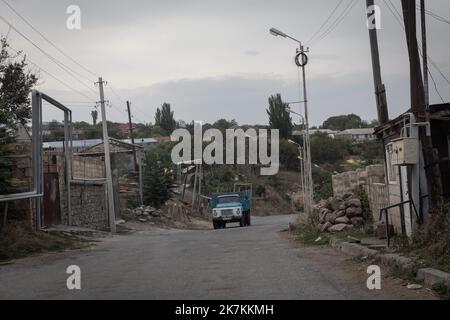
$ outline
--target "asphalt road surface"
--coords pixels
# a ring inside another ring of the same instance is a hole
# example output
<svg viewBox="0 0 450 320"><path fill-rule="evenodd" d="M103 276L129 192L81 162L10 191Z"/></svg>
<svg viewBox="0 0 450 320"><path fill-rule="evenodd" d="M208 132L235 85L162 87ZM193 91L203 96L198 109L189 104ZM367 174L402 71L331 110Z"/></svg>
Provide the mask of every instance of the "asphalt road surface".
<svg viewBox="0 0 450 320"><path fill-rule="evenodd" d="M187 230L156 230L115 236L100 243L91 249L46 255L18 260L11 264L0 266L0 299L275 299L403 299L428 297L423 290L413 292L406 289L392 279L383 279L381 291L369 291L366 286L366 269L329 248L308 248L296 246L280 231L286 228L292 216L259 217L253 217L252 227L197 231ZM81 269L81 290L68 290L66 284L67 277L66 268L71 265L78 265Z"/></svg>

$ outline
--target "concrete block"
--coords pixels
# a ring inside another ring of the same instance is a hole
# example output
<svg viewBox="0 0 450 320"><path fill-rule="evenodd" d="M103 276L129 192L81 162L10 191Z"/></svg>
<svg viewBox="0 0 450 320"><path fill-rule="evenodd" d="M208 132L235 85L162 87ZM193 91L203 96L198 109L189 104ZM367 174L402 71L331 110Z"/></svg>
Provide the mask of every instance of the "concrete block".
<svg viewBox="0 0 450 320"><path fill-rule="evenodd" d="M390 253L392 254L382 254L380 255L380 259L382 263L388 266L400 268L399 269L404 272L408 272L413 271L414 267L414 263L412 259L402 256L398 254Z"/></svg>
<svg viewBox="0 0 450 320"><path fill-rule="evenodd" d="M418 270L417 277L418 280L422 280L427 287L432 287L435 283L442 282L446 283L449 287L450 285L450 274L436 269L430 268L424 268Z"/></svg>

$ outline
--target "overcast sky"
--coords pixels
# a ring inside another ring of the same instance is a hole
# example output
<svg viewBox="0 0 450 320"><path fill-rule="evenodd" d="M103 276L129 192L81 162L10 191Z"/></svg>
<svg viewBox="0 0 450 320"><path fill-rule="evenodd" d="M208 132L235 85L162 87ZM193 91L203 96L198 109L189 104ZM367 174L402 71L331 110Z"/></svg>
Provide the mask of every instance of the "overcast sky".
<svg viewBox="0 0 450 320"><path fill-rule="evenodd" d="M281 93L285 101L299 101L298 71L293 61L296 44L290 40L269 35L269 27L275 27L310 45L310 60L307 70L311 125L317 125L330 116L355 112L366 120L376 119L376 113L369 46L368 31L365 24L365 1L359 0L342 22L322 40L310 43L308 41L340 1L288 0L267 1L245 0L199 1L177 0L81 0L6 0L38 30L79 63L108 81L105 93L112 106L107 109L109 121L127 122L123 100L131 100L135 122L153 122L155 109L164 102L171 103L176 119L188 121L195 120L214 121L220 118L235 119L242 124L267 124L266 106L269 94ZM62 70L40 51L0 20L0 33L8 35L12 48L23 50L30 60L84 94L71 91L41 70L39 89L68 105L73 111L74 120L91 121L90 112L94 103L99 99L93 83L96 79L53 48L0 1L0 14L45 51L85 77L81 81L92 87L91 91ZM389 110L391 119L406 110L409 103L409 70L404 32L383 1L379 0L382 28L379 32L380 49L383 79L387 87ZM450 25L428 17L429 54L447 78L450 78ZM77 4L81 9L81 30L69 30L66 26L67 6ZM428 9L450 19L450 0L428 0ZM434 68L430 67L444 101L450 101L450 86ZM46 107L44 119L62 119L58 114ZM431 103L441 103L432 83L430 87ZM332 23L352 0L345 0L329 23ZM400 11L400 0L391 1ZM119 95L121 100L111 91L110 86Z"/></svg>

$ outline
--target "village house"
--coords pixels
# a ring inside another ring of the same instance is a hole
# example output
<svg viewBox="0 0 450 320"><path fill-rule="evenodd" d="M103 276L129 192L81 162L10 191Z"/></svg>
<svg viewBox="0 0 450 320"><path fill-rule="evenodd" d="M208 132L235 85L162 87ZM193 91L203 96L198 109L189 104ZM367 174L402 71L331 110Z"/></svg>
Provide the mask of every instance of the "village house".
<svg viewBox="0 0 450 320"><path fill-rule="evenodd" d="M336 139L340 139L356 141L369 141L374 140L377 138L374 134L374 128L358 128L356 129L349 129L338 132L334 134L334 135Z"/></svg>
<svg viewBox="0 0 450 320"><path fill-rule="evenodd" d="M387 192L389 206L394 206L388 213L390 221L394 226L396 232L404 235L411 236L418 225L427 219L428 205L428 195L423 156L418 138L419 134L419 128L423 128L431 135L433 146L438 150L444 193L444 197L450 196L450 155L449 151L450 127L450 104L439 104L430 106L430 124L417 122L413 114L407 112L377 128L375 134L383 143L385 149Z"/></svg>

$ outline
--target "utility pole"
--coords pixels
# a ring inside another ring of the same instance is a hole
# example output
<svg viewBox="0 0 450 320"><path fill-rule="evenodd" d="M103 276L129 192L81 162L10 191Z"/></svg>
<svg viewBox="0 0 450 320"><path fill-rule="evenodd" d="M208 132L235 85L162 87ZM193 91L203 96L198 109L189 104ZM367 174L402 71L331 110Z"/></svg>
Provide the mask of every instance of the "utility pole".
<svg viewBox="0 0 450 320"><path fill-rule="evenodd" d="M427 43L427 38L426 17L425 4L425 0L420 0L421 14L421 20L422 42L423 65L424 91L425 89L425 102L426 116L428 122L429 120L429 93L428 70L428 66Z"/></svg>
<svg viewBox="0 0 450 320"><path fill-rule="evenodd" d="M131 102L127 101L127 109L129 121L129 128L131 141L133 145L133 151L134 163L135 171L138 171L138 168L136 156L135 142L134 139L132 121L130 107L130 103Z"/></svg>
<svg viewBox="0 0 450 320"><path fill-rule="evenodd" d="M106 178L107 189L108 205L109 222L110 226L110 232L114 233L116 232L115 217L115 209L113 193L113 187L111 165L109 139L107 125L105 106L104 91L103 85L105 83L102 79L102 77L99 77L98 86L99 84L100 99L102 122L103 135L104 153L105 160Z"/></svg>
<svg viewBox="0 0 450 320"><path fill-rule="evenodd" d="M312 208L314 196L314 187L312 175L312 169L309 124L308 100L306 80L306 73L305 68L308 62L308 58L306 54L309 50L309 47L306 51L301 43L295 60L298 67L301 67L302 71L303 87L304 118L305 130L305 138L303 142L304 152L304 158L305 189L307 190L306 201L306 208L307 214L309 217L312 213Z"/></svg>
<svg viewBox="0 0 450 320"><path fill-rule="evenodd" d="M198 172L199 166L194 160L195 169L194 184L192 194L192 205L191 203L192 208L194 208L196 197L197 184Z"/></svg>
<svg viewBox="0 0 450 320"><path fill-rule="evenodd" d="M374 83L376 99L377 106L378 120L381 125L389 121L389 117L388 110L385 87L382 81L380 62L378 43L375 16L371 16L376 13L371 11L374 7L374 0L366 0L367 8L367 15L368 21L371 21L374 25L368 25L370 42L372 62Z"/></svg>
<svg viewBox="0 0 450 320"><path fill-rule="evenodd" d="M426 120L426 107L425 92L422 78L416 31L416 0L402 0L402 4L410 67L410 77L411 109L420 123ZM429 212L429 217L427 225L427 235L431 236L435 235L436 229L439 225L443 216L442 208L443 202L442 195L443 191L440 167L439 165L440 161L437 151L433 146L431 137L426 134L425 128L419 127L419 136L422 147L422 151L424 160L424 165L427 181Z"/></svg>

